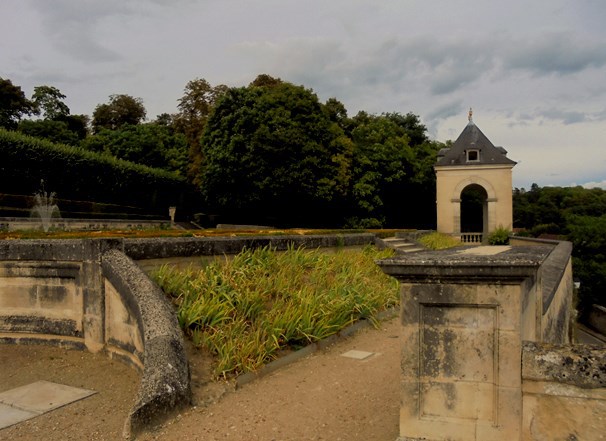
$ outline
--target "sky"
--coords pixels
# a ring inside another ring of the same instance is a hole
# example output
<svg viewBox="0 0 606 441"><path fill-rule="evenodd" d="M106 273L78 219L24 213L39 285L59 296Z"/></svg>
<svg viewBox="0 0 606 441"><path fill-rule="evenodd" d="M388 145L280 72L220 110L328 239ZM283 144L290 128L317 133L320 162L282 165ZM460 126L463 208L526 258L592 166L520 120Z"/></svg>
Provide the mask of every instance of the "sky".
<svg viewBox="0 0 606 441"><path fill-rule="evenodd" d="M606 187L606 1L596 0L300 0L1 0L2 24L0 28L0 76L20 86L29 98L37 85L56 86L65 96L72 114L89 114L113 94L126 94L143 99L150 120L162 113L173 113L188 81L203 77L213 85L246 86L261 72L313 89L322 102L334 96L344 104L350 117L362 110L371 113L396 112L417 114L427 127L431 138L440 141L455 140L466 125L469 108L473 108L473 121L495 145L505 147L509 157L518 163L513 170L513 187L582 185Z"/></svg>

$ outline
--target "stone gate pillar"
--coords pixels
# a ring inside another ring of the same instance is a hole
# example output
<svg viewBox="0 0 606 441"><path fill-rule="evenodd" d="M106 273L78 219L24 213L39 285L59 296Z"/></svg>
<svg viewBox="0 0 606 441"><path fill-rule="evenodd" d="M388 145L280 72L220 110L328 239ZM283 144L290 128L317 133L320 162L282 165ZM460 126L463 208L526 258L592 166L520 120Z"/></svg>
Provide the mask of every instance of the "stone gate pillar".
<svg viewBox="0 0 606 441"><path fill-rule="evenodd" d="M378 262L384 272L398 279L401 284L401 314L402 334L400 440L457 441L520 440L522 431L522 390L521 357L523 340L535 340L542 310L540 301L541 285L539 266L550 250L542 247L503 247L468 247L436 252L424 251Z"/></svg>

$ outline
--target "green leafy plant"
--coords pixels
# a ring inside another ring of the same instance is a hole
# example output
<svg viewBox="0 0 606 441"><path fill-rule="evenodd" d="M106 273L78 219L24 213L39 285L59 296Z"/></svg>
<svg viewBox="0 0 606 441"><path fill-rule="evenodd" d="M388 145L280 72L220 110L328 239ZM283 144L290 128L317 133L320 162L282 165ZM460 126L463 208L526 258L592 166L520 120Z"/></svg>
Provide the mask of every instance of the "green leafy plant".
<svg viewBox="0 0 606 441"><path fill-rule="evenodd" d="M509 238L512 233L507 228L500 227L495 230L489 235L487 240L490 245L509 245Z"/></svg>
<svg viewBox="0 0 606 441"><path fill-rule="evenodd" d="M391 255L393 251L378 251L373 246L360 250L343 250L330 254L321 251L290 247L286 252L276 252L268 248L244 251L231 259L215 262L202 269L185 271L164 265L152 276L176 304L179 323L195 345L204 346L218 357L215 372L218 377L228 377L257 369L262 365L276 358L281 350L300 347L327 337L360 319L368 319L375 323L377 312L395 306L399 299L397 281L383 274L374 261Z"/></svg>

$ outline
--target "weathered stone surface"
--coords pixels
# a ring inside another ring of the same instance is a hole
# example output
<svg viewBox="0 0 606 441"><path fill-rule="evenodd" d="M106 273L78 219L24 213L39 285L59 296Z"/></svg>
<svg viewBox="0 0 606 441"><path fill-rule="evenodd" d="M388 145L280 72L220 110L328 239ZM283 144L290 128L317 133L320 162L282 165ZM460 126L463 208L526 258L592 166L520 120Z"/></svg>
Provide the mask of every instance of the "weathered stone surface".
<svg viewBox="0 0 606 441"><path fill-rule="evenodd" d="M565 342L572 289L572 274L570 270L570 245L550 244L538 246L486 247L466 247L443 251L423 251L377 262L385 272L401 281L402 362L402 403L400 415L400 440L495 440L534 440L528 427L521 423L526 420L527 379L522 374L522 340L540 341L544 338ZM563 373L556 365L553 372ZM543 299L550 303L545 309ZM539 377L545 382L545 375Z"/></svg>
<svg viewBox="0 0 606 441"><path fill-rule="evenodd" d="M538 381L553 381L564 384L568 384L582 388L606 388L606 348L602 348L584 345L560 346L530 342L525 342L523 349L523 378Z"/></svg>
<svg viewBox="0 0 606 441"><path fill-rule="evenodd" d="M542 247L524 246L526 247L514 247L494 255L489 256L467 252L475 247L461 247L440 251L422 251L383 260L377 262L384 272L402 281L418 282L425 283L432 281L464 281L468 283L476 281L480 283L488 281L517 284L529 277L534 277L542 263L550 253L552 248L548 246Z"/></svg>
<svg viewBox="0 0 606 441"><path fill-rule="evenodd" d="M570 346L560 346L526 342L524 346L523 357L524 396L523 405L523 439L537 441L568 440L595 440L604 439L606 414L606 348L580 345Z"/></svg>
<svg viewBox="0 0 606 441"><path fill-rule="evenodd" d="M104 275L121 297L127 314L136 320L144 347L142 380L135 405L125 425L125 435L132 436L152 422L164 418L176 409L191 404L191 391L189 367L184 347L183 338L174 311L161 291L130 258L115 249L104 253L102 263Z"/></svg>

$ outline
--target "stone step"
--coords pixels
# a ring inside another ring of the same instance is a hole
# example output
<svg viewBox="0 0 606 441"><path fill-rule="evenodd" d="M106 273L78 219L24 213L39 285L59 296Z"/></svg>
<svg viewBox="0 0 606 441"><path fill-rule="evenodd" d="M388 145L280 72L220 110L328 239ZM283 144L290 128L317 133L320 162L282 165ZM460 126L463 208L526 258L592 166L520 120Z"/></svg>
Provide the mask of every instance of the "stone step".
<svg viewBox="0 0 606 441"><path fill-rule="evenodd" d="M414 252L421 251L424 249L422 248L417 247L413 248L402 248L398 247L397 246L396 251L404 253L410 253Z"/></svg>

